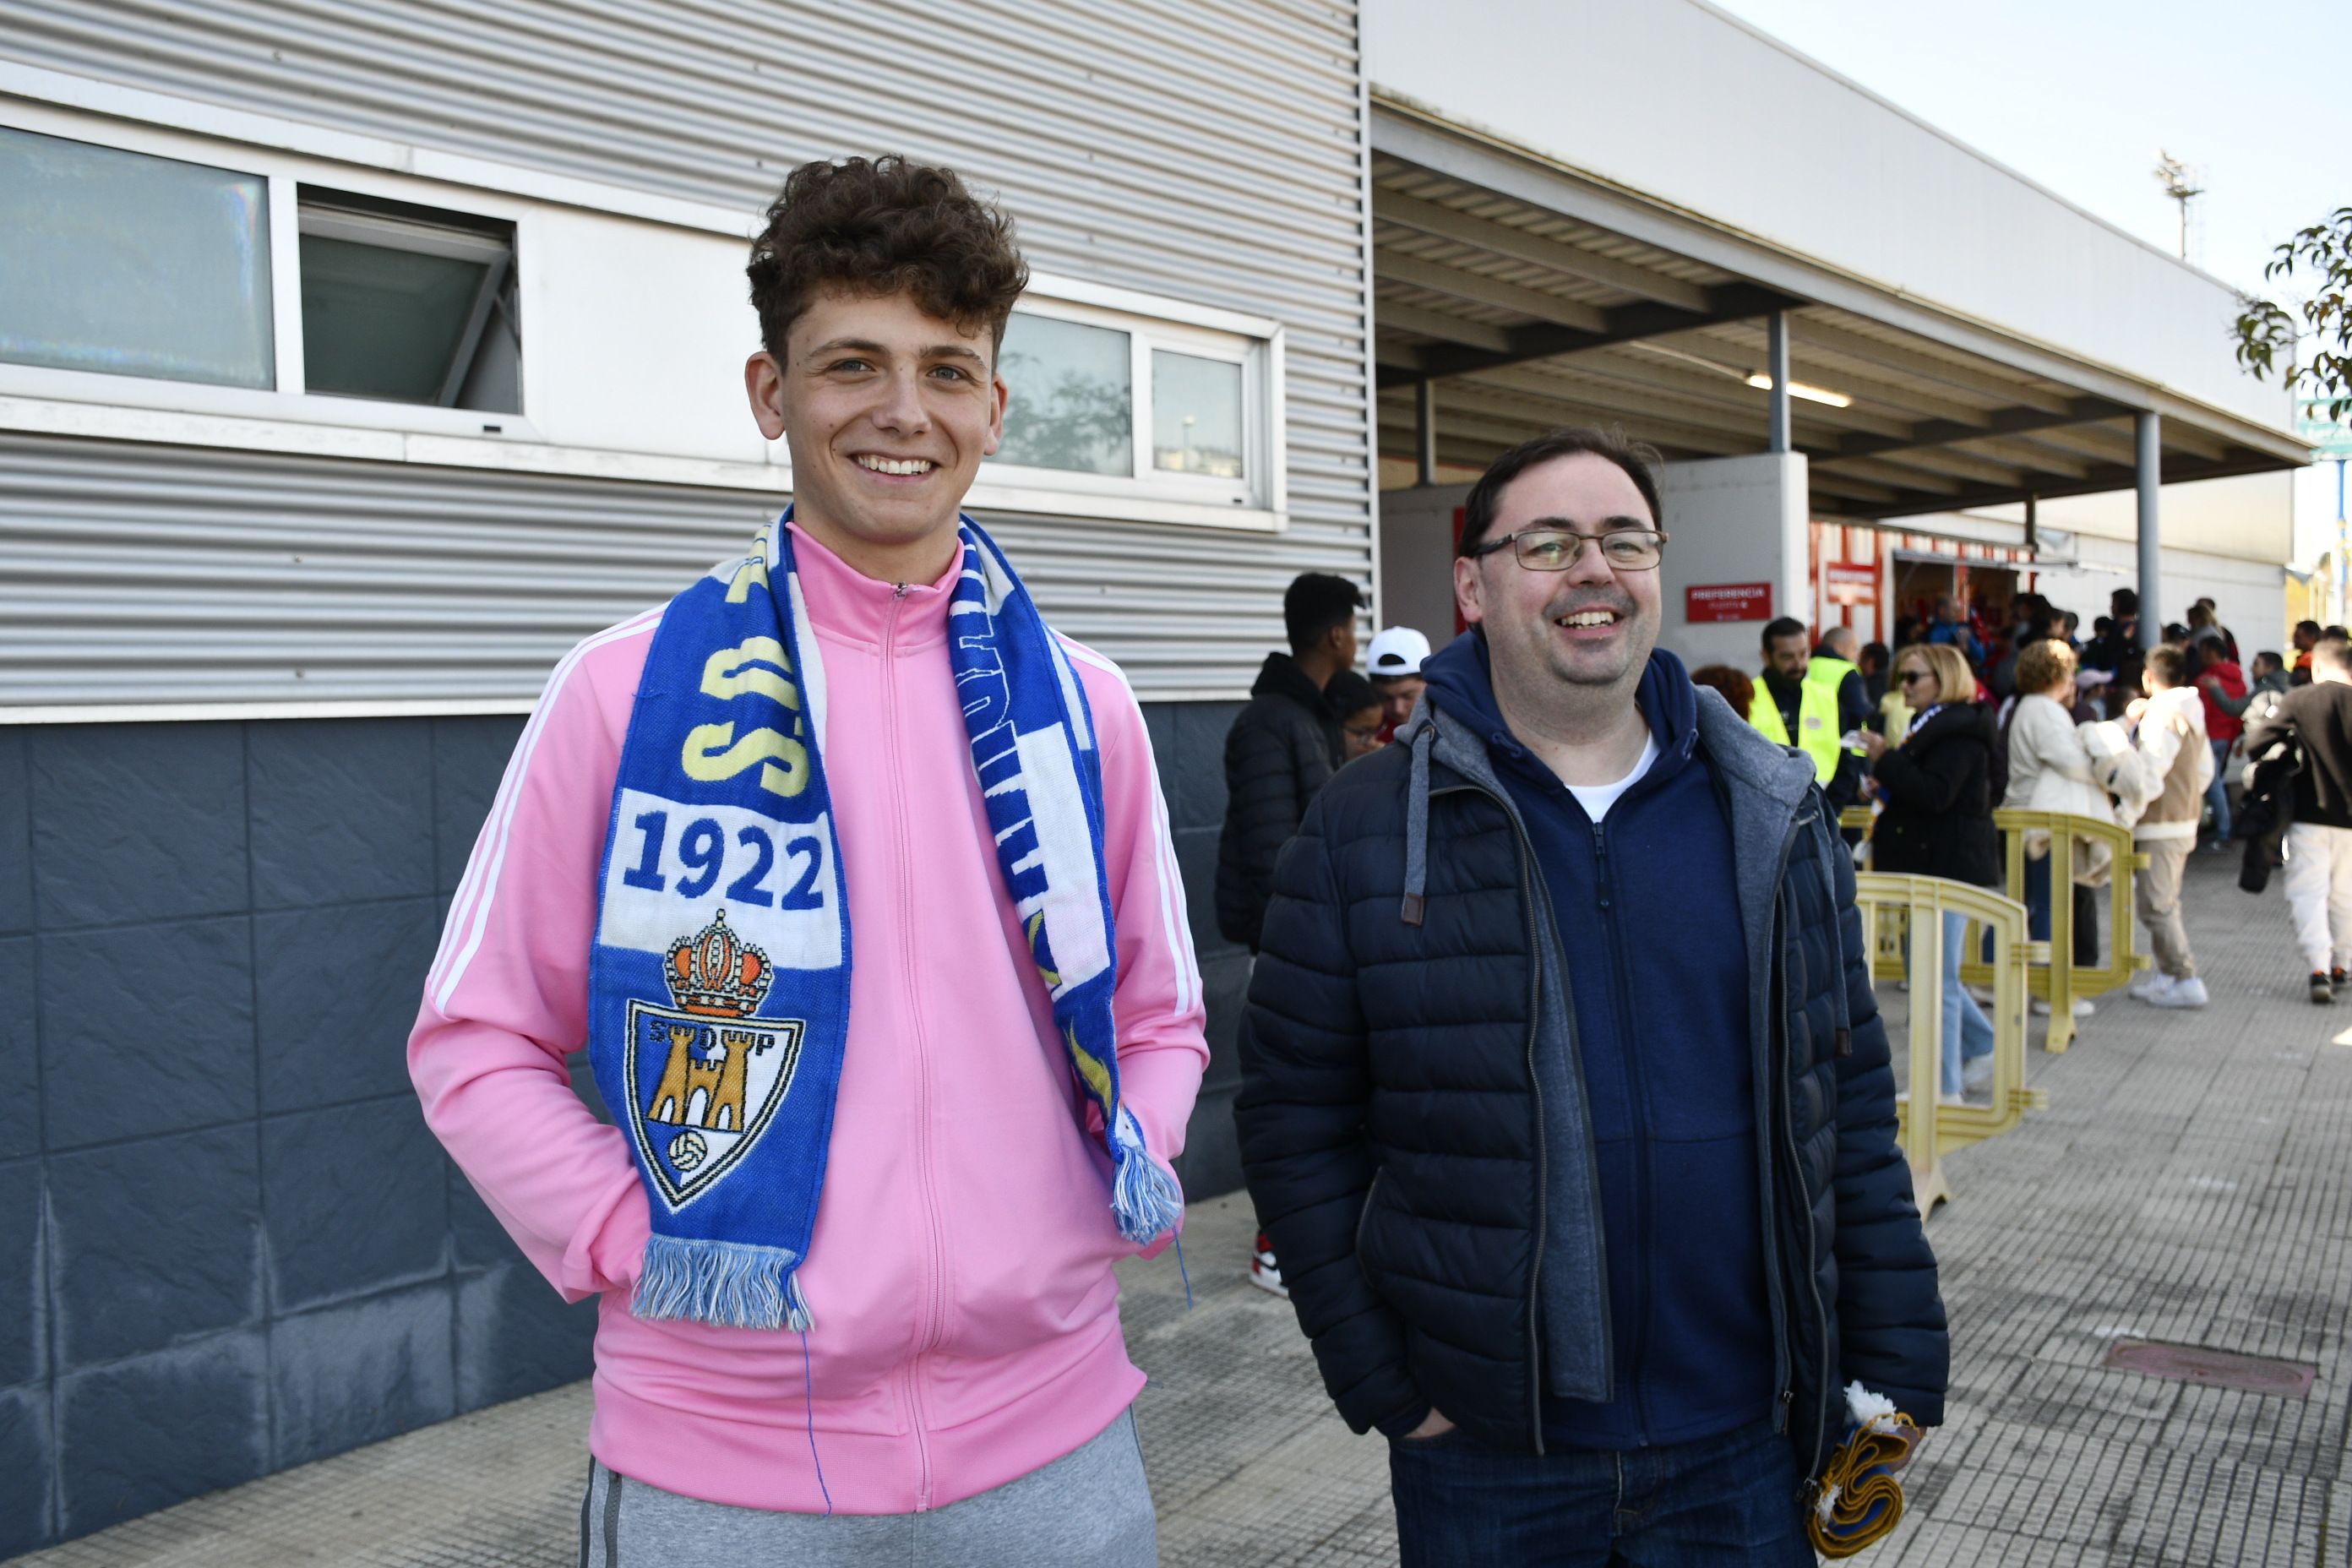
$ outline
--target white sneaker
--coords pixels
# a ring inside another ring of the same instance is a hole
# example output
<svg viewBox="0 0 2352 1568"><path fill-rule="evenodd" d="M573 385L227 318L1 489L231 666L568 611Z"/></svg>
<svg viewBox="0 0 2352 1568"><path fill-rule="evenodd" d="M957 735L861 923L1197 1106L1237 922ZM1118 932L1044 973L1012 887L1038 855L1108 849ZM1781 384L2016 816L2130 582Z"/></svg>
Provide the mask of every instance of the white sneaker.
<svg viewBox="0 0 2352 1568"><path fill-rule="evenodd" d="M2074 999L2071 1009L2073 1016L2078 1019L2093 1016L2096 1010L2094 1003L2085 998ZM2053 1009L2049 1001L2038 997L2032 999L2030 1005L2033 1015L2039 1016L2050 1016Z"/></svg>
<svg viewBox="0 0 2352 1568"><path fill-rule="evenodd" d="M1962 1072L1964 1089L1974 1090L1987 1087L1991 1082L1994 1068L1994 1058L1990 1054L1964 1060Z"/></svg>
<svg viewBox="0 0 2352 1568"><path fill-rule="evenodd" d="M2203 1007L2210 1001L2209 994L2200 978L2190 976L2172 979L2162 991L2150 994L2146 1000L2158 1006L2185 1008Z"/></svg>
<svg viewBox="0 0 2352 1568"><path fill-rule="evenodd" d="M2126 994L2135 999L2145 1001L2149 1000L2153 994L2165 988L2168 984L2168 978L2161 971L2152 968L2141 973L2126 989Z"/></svg>

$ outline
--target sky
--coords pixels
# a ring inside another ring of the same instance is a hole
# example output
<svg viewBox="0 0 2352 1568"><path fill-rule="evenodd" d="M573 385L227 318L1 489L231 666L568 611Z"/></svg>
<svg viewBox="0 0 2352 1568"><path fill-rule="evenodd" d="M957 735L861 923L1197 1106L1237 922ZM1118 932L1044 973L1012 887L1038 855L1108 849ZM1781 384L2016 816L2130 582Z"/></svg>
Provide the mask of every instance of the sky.
<svg viewBox="0 0 2352 1568"><path fill-rule="evenodd" d="M2352 151L2347 151L2342 88L2330 104L2309 62L2340 55L2352 18L2347 0L2264 0L2244 6L2157 0L1718 0L1716 4L2099 216L2169 252L2178 253L2179 211L2153 176L2159 146L2189 163L2208 192L2194 202L2189 259L2241 289L2259 289L2271 247L2352 198Z"/></svg>
<svg viewBox="0 0 2352 1568"><path fill-rule="evenodd" d="M2193 201L2189 260L2242 291L2275 291L2262 275L2274 246L2352 200L2352 142L2347 142L2342 79L2332 89L2314 61L2340 60L2352 26L2352 0L2259 0L2241 5L2162 0L1716 0L1715 4L2105 220L2172 254L2179 254L2179 211L2154 177L2159 147L2186 162L2207 193ZM2333 543L2336 490L2334 464L2299 475L2298 542ZM2324 542L2304 525L2325 517Z"/></svg>

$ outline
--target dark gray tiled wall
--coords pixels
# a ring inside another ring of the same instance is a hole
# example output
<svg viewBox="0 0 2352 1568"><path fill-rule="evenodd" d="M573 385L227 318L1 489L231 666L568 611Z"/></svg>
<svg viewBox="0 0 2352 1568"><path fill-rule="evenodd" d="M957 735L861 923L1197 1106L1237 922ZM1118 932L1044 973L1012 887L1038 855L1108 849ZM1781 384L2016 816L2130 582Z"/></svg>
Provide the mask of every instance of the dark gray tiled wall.
<svg viewBox="0 0 2352 1568"><path fill-rule="evenodd" d="M1203 983L1211 1060L1177 1168L1189 1199L1205 1198L1238 1189L1243 1184L1231 1106L1239 1083L1234 1035L1250 971L1250 953L1217 934L1213 891L1218 840L1226 805L1223 762L1225 734L1242 705L1238 703L1144 703L1185 892L1190 928Z"/></svg>
<svg viewBox="0 0 2352 1568"><path fill-rule="evenodd" d="M178 1500L586 1374L594 1305L566 1305L519 1253L425 1128L404 1069L404 1046L446 910L523 721L502 717L0 728L0 1557L91 1531ZM1238 704L1146 704L1208 999L1212 1063L1178 1170L1193 1199L1239 1186L1230 1102L1238 1081L1232 1038L1249 959L1216 935L1212 904L1224 734Z"/></svg>
<svg viewBox="0 0 2352 1568"><path fill-rule="evenodd" d="M0 1101L0 1556L90 1531L184 1499L584 1373L593 1310L564 1306L482 1211L425 1130L405 1073L404 1048L447 892L463 865L522 720L504 717L300 722L91 725L0 730L0 1078L13 1088Z"/></svg>

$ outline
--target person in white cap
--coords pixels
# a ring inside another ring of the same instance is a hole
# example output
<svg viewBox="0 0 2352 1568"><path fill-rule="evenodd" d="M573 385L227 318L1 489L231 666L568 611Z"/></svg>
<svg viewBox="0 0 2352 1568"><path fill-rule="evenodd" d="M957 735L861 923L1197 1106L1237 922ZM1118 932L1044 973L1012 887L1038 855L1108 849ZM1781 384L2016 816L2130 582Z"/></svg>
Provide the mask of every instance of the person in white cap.
<svg viewBox="0 0 2352 1568"><path fill-rule="evenodd" d="M1369 647L1367 662L1369 677L1384 701L1384 724L1379 739L1383 745L1393 738L1393 733L1412 717L1426 682L1420 671L1432 651L1428 638L1417 629L1400 626L1388 627L1375 635Z"/></svg>

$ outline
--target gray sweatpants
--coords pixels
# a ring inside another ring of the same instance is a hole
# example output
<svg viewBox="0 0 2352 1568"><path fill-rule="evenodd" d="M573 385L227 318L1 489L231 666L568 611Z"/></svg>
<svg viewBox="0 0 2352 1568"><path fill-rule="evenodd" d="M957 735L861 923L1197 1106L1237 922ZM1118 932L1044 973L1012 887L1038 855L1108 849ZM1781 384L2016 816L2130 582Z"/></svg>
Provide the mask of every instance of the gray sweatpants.
<svg viewBox="0 0 2352 1568"><path fill-rule="evenodd" d="M813 1515L740 1508L688 1499L623 1476L593 1460L581 1525L581 1568L850 1568L1019 1565L1027 1568L1157 1568L1156 1522L1132 1408L1073 1453L990 1491L926 1512L904 1515Z"/></svg>

